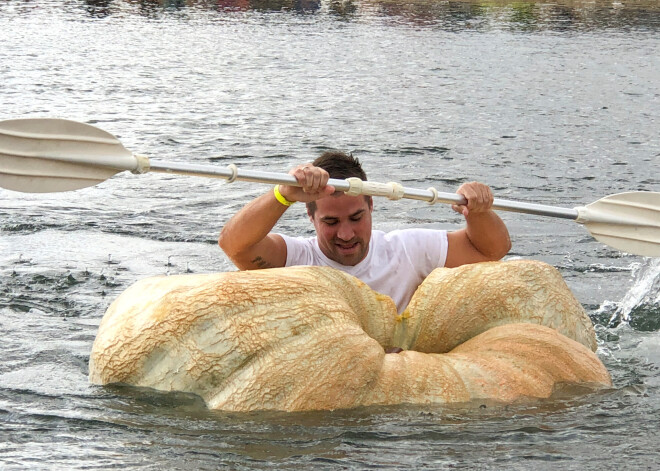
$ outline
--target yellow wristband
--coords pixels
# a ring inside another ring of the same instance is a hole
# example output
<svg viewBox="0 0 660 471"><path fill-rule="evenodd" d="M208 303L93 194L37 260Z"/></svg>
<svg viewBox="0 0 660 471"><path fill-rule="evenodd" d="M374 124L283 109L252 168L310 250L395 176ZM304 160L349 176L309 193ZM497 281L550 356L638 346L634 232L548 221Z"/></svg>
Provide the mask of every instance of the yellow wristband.
<svg viewBox="0 0 660 471"><path fill-rule="evenodd" d="M280 193L279 189L279 185L275 185L273 190L275 197L279 203L280 202L283 205L289 207L287 206L291 206L294 202L288 200Z"/></svg>

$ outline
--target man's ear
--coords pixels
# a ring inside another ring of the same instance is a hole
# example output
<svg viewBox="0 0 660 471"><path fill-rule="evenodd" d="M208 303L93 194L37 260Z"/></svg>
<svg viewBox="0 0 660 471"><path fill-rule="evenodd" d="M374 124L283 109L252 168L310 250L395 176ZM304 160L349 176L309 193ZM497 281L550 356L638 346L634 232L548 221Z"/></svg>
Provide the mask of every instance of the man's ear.
<svg viewBox="0 0 660 471"><path fill-rule="evenodd" d="M371 213L373 210L373 198L370 196L368 196L368 206Z"/></svg>

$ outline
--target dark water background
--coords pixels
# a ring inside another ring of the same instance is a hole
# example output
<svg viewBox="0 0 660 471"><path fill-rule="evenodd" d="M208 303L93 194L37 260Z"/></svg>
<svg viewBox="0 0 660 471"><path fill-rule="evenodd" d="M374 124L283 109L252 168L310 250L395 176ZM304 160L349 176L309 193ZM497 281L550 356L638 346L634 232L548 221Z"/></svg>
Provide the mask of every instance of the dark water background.
<svg viewBox="0 0 660 471"><path fill-rule="evenodd" d="M660 189L660 8L657 1L535 2L463 2L230 0L197 2L0 0L0 118L62 117L94 124L118 136L127 148L164 160L211 163L282 172L330 147L352 151L363 160L370 179L451 190L473 178L491 184L499 197L566 207L582 205L619 191ZM146 276L171 273L227 271L235 269L215 245L217 233L233 212L266 189L258 185L188 177L121 174L95 187L69 193L36 195L0 190L0 469L246 469L250 468L317 469L659 469L660 397L660 262L617 252L593 241L581 226L568 221L503 213L515 244L510 256L542 260L557 266L596 324L600 356L613 376L614 388L597 394L577 395L568 390L548 401L508 406L398 407L297 414L230 414L210 411L194 396L88 385L88 356L104 309L124 288ZM374 225L385 230L403 227L455 228L461 222L448 207L377 200ZM297 234L312 233L301 207L293 206L277 229Z"/></svg>

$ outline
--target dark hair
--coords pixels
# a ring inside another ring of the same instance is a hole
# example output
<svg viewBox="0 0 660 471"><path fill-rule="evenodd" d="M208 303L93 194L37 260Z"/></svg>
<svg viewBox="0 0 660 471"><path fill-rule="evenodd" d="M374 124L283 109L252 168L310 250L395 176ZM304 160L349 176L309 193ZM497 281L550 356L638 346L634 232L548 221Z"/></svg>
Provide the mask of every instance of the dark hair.
<svg viewBox="0 0 660 471"><path fill-rule="evenodd" d="M352 177L357 177L364 181L368 180L366 174L362 168L360 161L351 154L339 151L326 151L313 161L314 166L322 168L328 172L330 178L339 179L344 179ZM316 201L306 203L307 210L309 215L313 216L316 210ZM365 200L369 203L371 198L370 196L365 196Z"/></svg>
<svg viewBox="0 0 660 471"><path fill-rule="evenodd" d="M313 161L313 165L325 169L329 174L330 178L340 179L344 179L352 177L357 177L363 180L367 180L366 174L362 168L360 161L352 155L339 151L326 151Z"/></svg>

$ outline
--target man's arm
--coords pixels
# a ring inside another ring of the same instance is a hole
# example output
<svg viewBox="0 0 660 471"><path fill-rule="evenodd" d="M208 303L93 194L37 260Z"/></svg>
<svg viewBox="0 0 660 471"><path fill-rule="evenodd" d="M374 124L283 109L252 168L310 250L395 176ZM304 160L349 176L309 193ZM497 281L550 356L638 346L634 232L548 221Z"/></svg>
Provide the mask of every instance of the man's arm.
<svg viewBox="0 0 660 471"><path fill-rule="evenodd" d="M281 236L269 233L288 207L279 201L272 190L255 199L234 215L221 231L218 242L221 248L239 269L243 270L278 267L283 267L286 262L286 244ZM333 193L335 188L327 185L328 175L325 170L306 164L297 167L290 172L302 186L298 187L285 185L279 185L280 194L287 200L293 202L300 201L304 202L313 201Z"/></svg>
<svg viewBox="0 0 660 471"><path fill-rule="evenodd" d="M240 270L279 267L285 266L286 258L286 248L284 240L280 237L269 232L288 208L276 199L272 190L252 201L233 216L221 231L218 243L221 248Z"/></svg>
<svg viewBox="0 0 660 471"><path fill-rule="evenodd" d="M493 196L489 187L477 182L462 184L456 192L467 199L466 206L452 205L454 210L464 215L467 224L465 229L448 233L448 252L445 267L455 267L466 264L487 261L499 260L509 252L511 245L508 231L504 223L491 208L493 203Z"/></svg>

